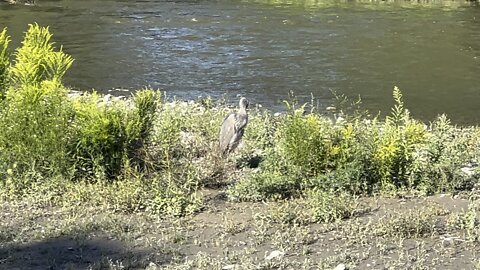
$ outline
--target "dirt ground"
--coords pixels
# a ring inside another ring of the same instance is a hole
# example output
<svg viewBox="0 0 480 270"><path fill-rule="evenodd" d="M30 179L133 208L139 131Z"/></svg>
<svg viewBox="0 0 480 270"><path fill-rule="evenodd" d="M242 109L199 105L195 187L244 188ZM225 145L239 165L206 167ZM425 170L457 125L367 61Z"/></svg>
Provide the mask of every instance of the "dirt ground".
<svg viewBox="0 0 480 270"><path fill-rule="evenodd" d="M41 206L26 202L3 202L0 206L0 269L335 269L480 269L480 241L479 216L480 196L471 193L464 196L440 195L429 197L379 198L374 197L359 199L358 210L351 218L327 224L307 223L298 220L286 202L264 203L241 203L229 202L222 191L205 190L205 210L193 216L184 218L172 218L152 217L145 213L118 213L110 209L82 205L61 207Z"/></svg>

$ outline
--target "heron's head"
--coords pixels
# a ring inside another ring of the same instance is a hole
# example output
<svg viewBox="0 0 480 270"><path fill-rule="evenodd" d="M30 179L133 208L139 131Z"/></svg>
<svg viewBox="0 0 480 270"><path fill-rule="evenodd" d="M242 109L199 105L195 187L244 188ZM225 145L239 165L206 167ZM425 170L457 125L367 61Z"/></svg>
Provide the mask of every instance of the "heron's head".
<svg viewBox="0 0 480 270"><path fill-rule="evenodd" d="M249 104L248 100L244 97L242 97L239 102L239 107L244 109L248 109Z"/></svg>

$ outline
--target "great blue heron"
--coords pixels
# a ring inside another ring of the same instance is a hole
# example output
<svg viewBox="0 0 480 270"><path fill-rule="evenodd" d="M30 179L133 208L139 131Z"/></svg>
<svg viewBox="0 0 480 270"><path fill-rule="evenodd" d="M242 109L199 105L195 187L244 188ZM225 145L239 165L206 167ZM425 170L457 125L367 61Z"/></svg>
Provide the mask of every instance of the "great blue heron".
<svg viewBox="0 0 480 270"><path fill-rule="evenodd" d="M243 135L248 122L247 107L248 109L249 103L246 98L242 97L239 102L239 109L237 112L229 114L224 120L221 126L219 141L220 149L223 155L225 155L235 150L239 143Z"/></svg>

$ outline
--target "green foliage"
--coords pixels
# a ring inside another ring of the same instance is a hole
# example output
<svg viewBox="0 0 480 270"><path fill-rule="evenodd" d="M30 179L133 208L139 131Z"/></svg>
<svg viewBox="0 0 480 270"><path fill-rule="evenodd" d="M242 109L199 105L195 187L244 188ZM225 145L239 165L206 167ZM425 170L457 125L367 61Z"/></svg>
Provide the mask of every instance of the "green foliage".
<svg viewBox="0 0 480 270"><path fill-rule="evenodd" d="M467 241L475 243L480 243L480 205L475 200L471 200L466 211L450 216L450 220L448 220L448 226L454 229L463 229L466 233L465 237Z"/></svg>
<svg viewBox="0 0 480 270"><path fill-rule="evenodd" d="M397 187L403 186L412 187L413 183L409 181L412 171L412 165L414 160L414 156L417 150L423 147L427 139L426 127L422 124L414 120L410 119L408 111L404 107L401 91L395 86L393 94L396 103L392 111L392 115L386 118L385 124L375 140L375 146L373 156L373 162L377 170L383 186L393 185Z"/></svg>
<svg viewBox="0 0 480 270"><path fill-rule="evenodd" d="M128 115L125 123L126 143L125 148L127 160L130 166L135 166L140 169L142 169L146 167L145 161L147 158L145 146L151 135L156 117L157 112L160 102L160 95L158 92L151 90L145 89L135 93L132 98L134 107Z"/></svg>
<svg viewBox="0 0 480 270"><path fill-rule="evenodd" d="M477 181L476 174L470 176L461 171L462 167L473 169L471 164L478 156L478 132L471 128L464 128L460 129L452 126L445 115L441 115L435 121L430 124L427 139L423 147L416 151L412 165L411 183L419 189L427 193L462 190L471 189Z"/></svg>
<svg viewBox="0 0 480 270"><path fill-rule="evenodd" d="M291 174L285 175L278 172L261 172L263 173L254 174L248 178L243 180L227 191L229 195L233 200L244 201L261 201L265 199L282 199L289 198L295 195L299 195L300 179L298 175Z"/></svg>
<svg viewBox="0 0 480 270"><path fill-rule="evenodd" d="M53 82L46 81L39 86L27 86L14 90L8 90L6 99L2 103L0 114L0 162L2 169L0 173L4 174L6 169L15 166L14 173L21 173L25 171L36 170L46 173L61 173L65 169L67 156L66 150L69 137L69 122L72 116L72 112L64 89L59 85Z"/></svg>
<svg viewBox="0 0 480 270"><path fill-rule="evenodd" d="M303 108L292 112L287 117L283 125L278 129L277 136L280 144L280 148L287 160L296 166L304 168L309 175L316 175L330 168L332 164L329 164L330 158L330 151L333 146L332 135L333 126L329 121L314 114L303 116Z"/></svg>
<svg viewBox="0 0 480 270"><path fill-rule="evenodd" d="M179 107L175 106L175 107L167 109L162 107L161 116L153 125L154 133L152 139L153 146L159 159L165 158L167 154L171 156L176 156L175 152L180 150L181 138L180 134L183 122L185 118L184 114Z"/></svg>
<svg viewBox="0 0 480 270"><path fill-rule="evenodd" d="M137 138L144 140L148 138L152 130L155 118L155 114L159 106L160 96L158 92L146 89L136 92L133 96L134 110L134 114L136 118L127 126L127 134L130 139Z"/></svg>
<svg viewBox="0 0 480 270"><path fill-rule="evenodd" d="M126 109L125 104L110 104L102 103L99 96L94 93L90 95L85 95L73 101L73 106L75 113L75 117L71 127L73 130L73 137L74 143L70 144L74 167L74 172L83 173L79 176L94 176L98 179L112 178L118 175L121 171L124 155L124 148L127 138L124 126L124 121Z"/></svg>
<svg viewBox="0 0 480 270"><path fill-rule="evenodd" d="M120 209L130 211L148 208L152 213L178 215L190 213L201 206L201 200L194 193L198 187L199 175L194 166L184 166L185 170L176 169L183 162L188 165L186 160L171 159L174 150L185 153L180 146L177 127L197 121L197 126L204 124L194 119L186 122L172 112L171 116L179 126L172 125L166 116L161 120L166 122L161 133L162 147L157 149L153 141L158 137L152 136L157 118L160 99L158 92L150 90L137 91L129 101L108 98L95 93L69 97L68 92L61 84L61 79L74 60L61 51L55 51L51 40L52 34L46 28L36 25L30 25L21 47L16 50L13 66L9 69L10 63L6 51L9 39L4 30L0 36L0 42L4 49L0 56L3 69L2 78L4 85L0 110L0 182L4 198L40 197L49 194L56 200L63 194L68 193L68 198L85 202L90 200L108 204ZM164 154L161 161L166 167L150 166L159 170L158 176L138 176L136 172L145 169L156 162L147 151L155 152L159 150ZM73 177L78 180L76 185L67 182ZM108 185L104 180L119 179ZM185 112L184 117L188 119L189 112Z"/></svg>
<svg viewBox="0 0 480 270"><path fill-rule="evenodd" d="M67 96L67 92L60 83L61 74L51 70L61 66L67 69L73 60L68 56L64 56L62 52L55 52L50 41L51 35L46 28L42 28L37 25L31 25L25 36L22 47L18 49L15 55L15 65L9 68L10 64L6 51L9 39L4 30L0 36L0 41L3 45L3 50L1 55L3 72L2 106L0 112L0 150L0 168L10 168L17 176L29 171L36 171L48 174L65 173L67 165L67 144L70 134L68 127L73 114ZM14 83L15 87L6 87L10 82ZM0 174L6 175L3 170Z"/></svg>
<svg viewBox="0 0 480 270"><path fill-rule="evenodd" d="M442 116L429 127L410 118L408 111L404 106L401 92L396 86L393 92L395 104L391 114L382 122L377 119L370 119L351 117L349 121L335 121L313 113L305 114L305 106L298 108L287 102L289 113L278 123L272 143L266 146L266 159L261 165L261 172L253 174L230 189L230 196L242 200L259 200L275 198L286 198L307 193L311 190L322 190L340 192L350 192L356 194L378 192L396 192L400 190L418 190L424 193L470 189L477 180L477 175L467 175L460 168L469 164L478 157L478 135L472 130L464 130L451 126L446 117Z"/></svg>
<svg viewBox="0 0 480 270"><path fill-rule="evenodd" d="M59 51L54 51L53 43L50 40L52 35L49 31L48 27L41 27L37 24L29 25L29 26L24 39L22 42L22 46L18 48L15 54L15 63L11 68L13 84L24 86L25 85L33 85L37 86L43 81L49 80L54 81L60 81L67 70L72 65L73 61L72 57L63 53L62 49Z"/></svg>
<svg viewBox="0 0 480 270"><path fill-rule="evenodd" d="M387 214L378 220L371 229L374 234L379 237L402 237L407 238L426 236L431 235L434 231L437 221L436 217L439 215L445 215L445 209L440 209L436 206L432 205L421 209L410 209L406 212L395 211Z"/></svg>
<svg viewBox="0 0 480 270"><path fill-rule="evenodd" d="M364 211L367 209L360 209L358 200L349 193L345 192L334 192L328 191L318 188L314 188L305 191L303 195L297 198L287 200L283 200L273 203L266 215L264 214L259 214L256 216L276 223L302 225L312 223L330 223L339 221L350 218L360 211Z"/></svg>
<svg viewBox="0 0 480 270"><path fill-rule="evenodd" d="M306 192L305 204L307 205L307 209L309 209L309 216L311 222L333 222L348 218L352 216L357 208L357 203L355 199L348 193L335 193L329 192L319 189L311 189Z"/></svg>
<svg viewBox="0 0 480 270"><path fill-rule="evenodd" d="M176 183L168 179L154 179L155 186L154 187L154 196L148 204L148 210L152 213L159 215L165 214L171 216L182 216L191 214L198 211L202 206L202 200L200 196L194 192L196 188L195 185L195 179L190 179L194 182L188 181L188 180L182 183Z"/></svg>
<svg viewBox="0 0 480 270"><path fill-rule="evenodd" d="M151 90L141 90L132 97L133 105L120 100L108 102L95 93L74 99L72 103L74 108L75 116L72 124L74 144L70 144L74 165L74 171L79 173L79 177L92 176L98 179L108 178L112 179L120 175L125 165L140 166L139 170L146 165L141 161L145 158L144 151L144 145L151 132L159 99L158 94Z"/></svg>
<svg viewBox="0 0 480 270"><path fill-rule="evenodd" d="M395 86L393 92L393 98L395 102L394 106L392 109L392 115L386 117L386 121L388 124L392 124L396 126L402 125L406 123L409 119L409 112L404 107L403 96L400 90L397 86Z"/></svg>
<svg viewBox="0 0 480 270"><path fill-rule="evenodd" d="M8 51L8 45L10 41L10 37L7 34L7 30L5 27L2 32L0 34L0 99L3 99L9 85L9 75L10 61L10 57Z"/></svg>

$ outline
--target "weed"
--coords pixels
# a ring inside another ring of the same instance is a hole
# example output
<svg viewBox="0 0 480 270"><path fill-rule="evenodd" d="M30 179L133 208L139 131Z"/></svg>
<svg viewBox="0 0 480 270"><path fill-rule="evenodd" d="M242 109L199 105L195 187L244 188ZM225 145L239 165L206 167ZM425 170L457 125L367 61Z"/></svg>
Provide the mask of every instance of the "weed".
<svg viewBox="0 0 480 270"><path fill-rule="evenodd" d="M4 98L8 87L9 87L9 75L10 61L10 57L8 51L8 45L10 41L10 37L7 34L7 30L5 27L2 32L0 34L0 100Z"/></svg>
<svg viewBox="0 0 480 270"><path fill-rule="evenodd" d="M415 209L402 213L390 213L386 215L378 221L372 231L378 236L396 238L400 237L405 238L429 236L437 232L438 215L445 213L440 209L433 206L423 209Z"/></svg>
<svg viewBox="0 0 480 270"><path fill-rule="evenodd" d="M40 27L37 23L29 26L21 47L18 48L15 54L15 63L11 69L11 79L14 84L22 86L32 85L37 86L44 81L54 81L59 82L72 64L74 59L61 51L54 51L53 43L50 41L52 36L47 27Z"/></svg>

